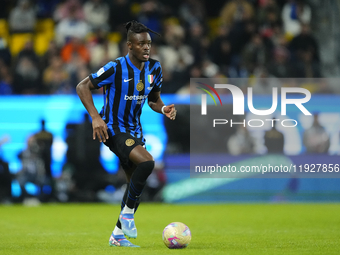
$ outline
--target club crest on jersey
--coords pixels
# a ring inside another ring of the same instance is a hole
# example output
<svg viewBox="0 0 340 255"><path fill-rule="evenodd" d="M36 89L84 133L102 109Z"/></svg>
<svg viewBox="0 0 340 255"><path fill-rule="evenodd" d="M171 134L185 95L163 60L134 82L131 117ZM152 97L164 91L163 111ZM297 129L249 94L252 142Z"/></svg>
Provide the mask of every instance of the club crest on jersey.
<svg viewBox="0 0 340 255"><path fill-rule="evenodd" d="M142 91L144 89L144 85L142 81L143 80L139 80L139 81L136 86L137 91Z"/></svg>
<svg viewBox="0 0 340 255"><path fill-rule="evenodd" d="M153 75L148 75L148 80L149 84L152 84L154 80L154 79Z"/></svg>
<svg viewBox="0 0 340 255"><path fill-rule="evenodd" d="M134 140L129 138L129 140L128 138L125 142L126 145L130 147L130 146L134 145L135 141Z"/></svg>

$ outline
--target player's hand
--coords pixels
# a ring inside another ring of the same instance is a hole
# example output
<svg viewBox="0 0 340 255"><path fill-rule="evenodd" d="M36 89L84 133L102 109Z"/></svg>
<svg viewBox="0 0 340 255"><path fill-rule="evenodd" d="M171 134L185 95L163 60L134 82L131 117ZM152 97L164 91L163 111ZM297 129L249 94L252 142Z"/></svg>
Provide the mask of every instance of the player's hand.
<svg viewBox="0 0 340 255"><path fill-rule="evenodd" d="M172 120L175 120L177 112L177 110L175 108L174 104L172 104L170 105L165 107L164 110L165 116L166 116Z"/></svg>
<svg viewBox="0 0 340 255"><path fill-rule="evenodd" d="M97 136L99 140L101 142L106 142L106 141L109 137L107 130L108 129L106 124L98 114L98 117L94 117L92 120L93 134L93 140L95 140Z"/></svg>

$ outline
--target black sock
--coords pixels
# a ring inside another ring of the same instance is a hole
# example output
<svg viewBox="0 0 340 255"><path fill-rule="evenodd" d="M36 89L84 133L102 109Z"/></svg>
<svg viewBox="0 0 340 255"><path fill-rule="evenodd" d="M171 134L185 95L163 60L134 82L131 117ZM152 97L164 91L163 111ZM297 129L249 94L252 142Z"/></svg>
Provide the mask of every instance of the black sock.
<svg viewBox="0 0 340 255"><path fill-rule="evenodd" d="M154 167L154 161L145 161L147 162L140 163L135 170L131 178L129 187L126 201L126 205L130 208L135 208L137 201L139 201L139 198L141 195L147 179L150 174L151 174Z"/></svg>
<svg viewBox="0 0 340 255"><path fill-rule="evenodd" d="M125 204L124 200L125 201L126 201L129 187L129 183L127 183L127 186L125 191L123 197L121 204L121 211L124 208ZM136 212L139 206L140 202L138 199L135 204L134 212ZM116 224L117 227L121 229L121 222L120 224L119 217Z"/></svg>

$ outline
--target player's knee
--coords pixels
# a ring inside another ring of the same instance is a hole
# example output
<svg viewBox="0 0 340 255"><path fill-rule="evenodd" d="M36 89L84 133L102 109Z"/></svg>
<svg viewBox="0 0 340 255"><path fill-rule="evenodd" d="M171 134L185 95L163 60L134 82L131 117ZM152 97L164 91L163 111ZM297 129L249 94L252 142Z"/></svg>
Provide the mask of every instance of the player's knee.
<svg viewBox="0 0 340 255"><path fill-rule="evenodd" d="M139 164L138 167L142 169L144 174L145 173L148 177L152 172L154 168L155 164L155 162L153 160L149 160L151 161L146 161Z"/></svg>

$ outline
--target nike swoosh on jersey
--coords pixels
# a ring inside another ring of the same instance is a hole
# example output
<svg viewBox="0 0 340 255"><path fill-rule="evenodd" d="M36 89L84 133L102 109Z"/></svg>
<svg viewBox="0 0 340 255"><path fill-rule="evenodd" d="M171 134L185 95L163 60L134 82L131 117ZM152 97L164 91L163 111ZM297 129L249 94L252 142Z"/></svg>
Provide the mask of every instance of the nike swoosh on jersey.
<svg viewBox="0 0 340 255"><path fill-rule="evenodd" d="M124 82L127 82L133 79L134 78L131 78L127 80L125 79L124 78Z"/></svg>

